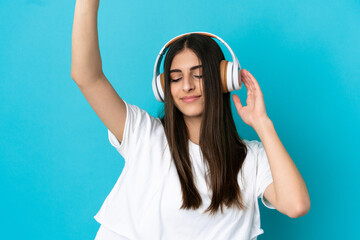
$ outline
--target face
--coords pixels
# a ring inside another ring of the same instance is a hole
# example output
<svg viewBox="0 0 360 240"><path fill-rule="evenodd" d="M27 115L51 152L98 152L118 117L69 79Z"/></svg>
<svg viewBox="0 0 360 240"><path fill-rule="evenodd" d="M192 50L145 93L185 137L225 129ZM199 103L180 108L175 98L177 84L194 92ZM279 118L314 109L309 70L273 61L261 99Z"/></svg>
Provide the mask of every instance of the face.
<svg viewBox="0 0 360 240"><path fill-rule="evenodd" d="M197 56L191 49L185 49L177 54L173 59L170 69L170 90L176 106L179 110L183 113L184 119L195 118L201 119L203 114L204 106L204 98L202 90L202 68L200 59Z"/></svg>

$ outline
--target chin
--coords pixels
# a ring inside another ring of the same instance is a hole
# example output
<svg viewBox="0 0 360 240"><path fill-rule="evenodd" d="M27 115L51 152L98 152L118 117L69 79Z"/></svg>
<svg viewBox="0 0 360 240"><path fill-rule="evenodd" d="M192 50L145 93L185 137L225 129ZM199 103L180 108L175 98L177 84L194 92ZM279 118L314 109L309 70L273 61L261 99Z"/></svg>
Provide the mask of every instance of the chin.
<svg viewBox="0 0 360 240"><path fill-rule="evenodd" d="M202 104L196 104L192 106L187 105L183 106L185 105L176 106L178 109L184 116L189 117L201 117L203 113L204 108Z"/></svg>
<svg viewBox="0 0 360 240"><path fill-rule="evenodd" d="M197 118L202 117L202 113L194 114L196 113L192 114L184 114L183 112L184 117L191 118Z"/></svg>
<svg viewBox="0 0 360 240"><path fill-rule="evenodd" d="M185 111L187 110L184 111L180 110L184 116L193 118L194 117L201 117L203 113L202 108L201 110L197 110L193 109L195 110L189 110Z"/></svg>

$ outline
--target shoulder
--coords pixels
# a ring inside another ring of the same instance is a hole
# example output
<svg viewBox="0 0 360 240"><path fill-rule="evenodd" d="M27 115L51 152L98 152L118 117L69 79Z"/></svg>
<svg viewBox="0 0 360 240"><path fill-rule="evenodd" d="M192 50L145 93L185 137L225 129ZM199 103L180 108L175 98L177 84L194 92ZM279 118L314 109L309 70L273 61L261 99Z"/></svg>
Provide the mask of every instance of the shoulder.
<svg viewBox="0 0 360 240"><path fill-rule="evenodd" d="M112 145L117 148L120 154L127 160L124 161L130 162L132 157L141 152L150 151L152 147L159 143L163 144L165 138L164 134L164 130L161 122L159 118L156 118L151 115L145 110L136 105L128 103L124 101L126 106L127 112L126 120L125 125L123 137L121 142L113 136L113 135L109 130L109 139Z"/></svg>
<svg viewBox="0 0 360 240"><path fill-rule="evenodd" d="M134 104L131 104L124 101L127 109L127 120L130 122L137 122L137 123L142 125L145 124L149 124L153 125L153 124L157 125L161 125L161 123L160 119L155 117L151 115L144 109Z"/></svg>
<svg viewBox="0 0 360 240"><path fill-rule="evenodd" d="M259 149L262 148L262 143L256 140L251 140L243 139L242 141L244 142L246 146L249 151L258 152Z"/></svg>
<svg viewBox="0 0 360 240"><path fill-rule="evenodd" d="M156 118L151 115L145 110L136 105L125 102L127 113L124 134L128 140L128 142L134 142L138 143L142 141L149 140L154 137L162 136L164 130L161 122L159 118Z"/></svg>
<svg viewBox="0 0 360 240"><path fill-rule="evenodd" d="M244 171L248 171L252 173L257 169L259 159L262 153L262 143L259 141L255 140L251 140L243 139L243 141L245 144L247 148L247 152L246 157L244 161Z"/></svg>
<svg viewBox="0 0 360 240"><path fill-rule="evenodd" d="M243 139L241 140L245 143L247 150L246 157L244 161L244 171L248 171L252 172L252 169L256 168L256 164L258 156L259 148L259 146L260 142L256 140L251 140Z"/></svg>

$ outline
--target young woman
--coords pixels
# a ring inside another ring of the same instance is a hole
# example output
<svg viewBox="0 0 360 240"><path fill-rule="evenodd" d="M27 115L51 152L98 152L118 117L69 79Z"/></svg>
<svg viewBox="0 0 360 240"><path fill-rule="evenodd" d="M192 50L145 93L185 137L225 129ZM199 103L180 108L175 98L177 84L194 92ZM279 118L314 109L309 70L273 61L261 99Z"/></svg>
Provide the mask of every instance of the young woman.
<svg viewBox="0 0 360 240"><path fill-rule="evenodd" d="M230 93L226 91L221 65L224 56L218 44L210 37L199 33L187 34L171 43L164 61L164 115L157 119L135 105L128 103L121 99L106 78L102 70L97 34L97 15L99 0L76 0L72 45L72 66L71 75L85 97L107 128L110 142L124 158L126 163L121 175L95 218L101 225L95 239L256 239L263 231L260 227L260 213L257 199L260 198L265 206L271 209L276 209L292 218L303 216L310 210L310 200L306 185L298 170L277 135L272 122L266 112L263 95L256 79L246 70L240 70L239 75L247 90L247 106L242 105L238 96L232 95L238 113L244 122L254 128L262 142L243 140L239 137L232 116L230 105Z"/></svg>

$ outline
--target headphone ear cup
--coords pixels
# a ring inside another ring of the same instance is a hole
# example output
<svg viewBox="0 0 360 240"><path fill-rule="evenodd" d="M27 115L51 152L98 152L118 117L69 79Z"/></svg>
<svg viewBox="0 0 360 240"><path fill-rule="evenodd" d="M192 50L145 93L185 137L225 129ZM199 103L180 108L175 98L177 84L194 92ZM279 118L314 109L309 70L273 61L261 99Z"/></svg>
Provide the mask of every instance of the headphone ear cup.
<svg viewBox="0 0 360 240"><path fill-rule="evenodd" d="M233 62L228 62L227 67L227 91L229 92L234 91L233 82L233 64L234 66Z"/></svg>
<svg viewBox="0 0 360 240"><path fill-rule="evenodd" d="M220 74L221 80L222 92L225 93L230 92L228 91L227 82L227 73L228 69L227 71L229 61L225 60L221 60L220 65Z"/></svg>
<svg viewBox="0 0 360 240"><path fill-rule="evenodd" d="M164 94L165 92L165 80L164 73L163 73L161 75L160 73L160 78L161 86Z"/></svg>
<svg viewBox="0 0 360 240"><path fill-rule="evenodd" d="M156 81L157 85L156 94L155 94L157 99L159 100L157 101L164 102L164 94L165 90L164 79L164 75L163 73L161 74L156 77Z"/></svg>

